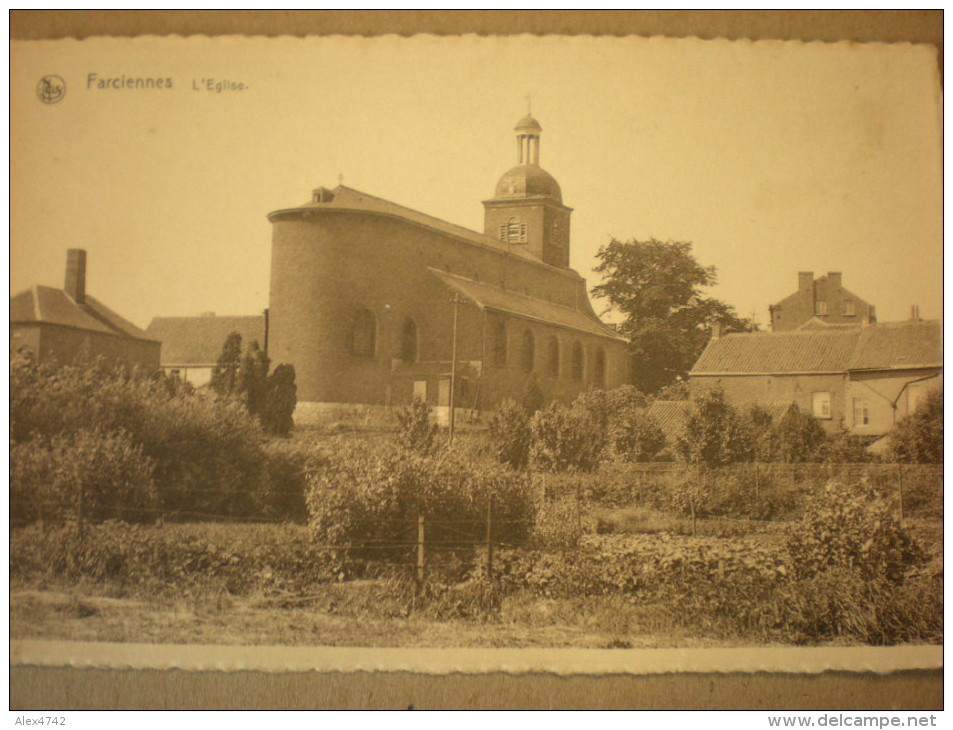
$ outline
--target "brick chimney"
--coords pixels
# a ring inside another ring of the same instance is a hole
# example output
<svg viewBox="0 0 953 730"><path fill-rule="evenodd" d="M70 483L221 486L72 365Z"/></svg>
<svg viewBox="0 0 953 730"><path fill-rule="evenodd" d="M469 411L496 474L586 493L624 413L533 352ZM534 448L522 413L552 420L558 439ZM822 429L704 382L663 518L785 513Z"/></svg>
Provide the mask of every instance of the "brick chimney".
<svg viewBox="0 0 953 730"><path fill-rule="evenodd" d="M812 271L802 271L798 273L798 290L800 293L811 292L813 288L813 283L814 279Z"/></svg>
<svg viewBox="0 0 953 730"><path fill-rule="evenodd" d="M78 304L85 304L86 286L86 251L82 249L69 249L68 252L65 285L65 290L74 300Z"/></svg>
<svg viewBox="0 0 953 730"><path fill-rule="evenodd" d="M840 289L842 285L842 272L828 272L828 282L830 286Z"/></svg>
<svg viewBox="0 0 953 730"><path fill-rule="evenodd" d="M920 321L919 306L917 305L912 305L910 312L910 320L915 321Z"/></svg>

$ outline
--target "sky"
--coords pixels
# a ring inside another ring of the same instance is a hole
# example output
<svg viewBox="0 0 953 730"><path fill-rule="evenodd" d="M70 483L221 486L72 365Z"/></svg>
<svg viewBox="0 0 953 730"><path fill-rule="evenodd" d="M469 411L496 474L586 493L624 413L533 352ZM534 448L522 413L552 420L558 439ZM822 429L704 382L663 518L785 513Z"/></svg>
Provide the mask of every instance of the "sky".
<svg viewBox="0 0 953 730"><path fill-rule="evenodd" d="M10 294L37 284L62 286L67 248L88 250L88 292L143 328L155 316L256 313L268 306L271 228L266 214L309 201L313 187L343 184L482 232L483 206L503 173L517 163L513 127L530 107L542 126L540 164L560 182L564 203L573 208L570 264L595 286L596 252L612 238L690 241L697 260L718 270L718 284L709 292L766 326L768 305L797 290L797 271L843 271L844 287L876 306L880 321L904 319L916 303L923 318L942 318L942 103L934 48L910 45L520 36L502 38L414 37L280 39L206 38L94 39L11 43ZM97 81L124 77L172 79L172 89L104 88ZM51 73L65 80L66 92L58 103L41 103L37 83ZM215 81L245 88L215 92Z"/></svg>

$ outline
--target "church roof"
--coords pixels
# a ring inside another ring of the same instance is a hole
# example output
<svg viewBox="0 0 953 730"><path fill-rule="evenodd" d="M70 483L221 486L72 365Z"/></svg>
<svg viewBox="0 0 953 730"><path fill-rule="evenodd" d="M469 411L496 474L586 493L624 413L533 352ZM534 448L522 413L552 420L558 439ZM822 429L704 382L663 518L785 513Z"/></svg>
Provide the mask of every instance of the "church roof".
<svg viewBox="0 0 953 730"><path fill-rule="evenodd" d="M598 320L578 310L534 297L456 275L432 267L428 270L442 282L481 308L496 311L515 316L582 332L625 342L626 338Z"/></svg>
<svg viewBox="0 0 953 730"><path fill-rule="evenodd" d="M319 202L312 201L291 209L278 210L269 214L269 219L273 221L276 217L291 213L298 213L310 210L320 211L329 210L349 210L375 213L404 219L416 224L462 239L481 246L492 248L534 263L575 278L580 278L574 270L558 267L554 267L542 262L539 258L516 246L509 247L492 237L381 198L341 185L329 191L329 199Z"/></svg>
<svg viewBox="0 0 953 730"><path fill-rule="evenodd" d="M146 331L152 337L162 341L161 366L211 366L216 363L226 339L231 332L238 332L242 338L243 346L256 339L263 348L265 335L265 315L235 316L223 316L206 315L189 317L156 317L150 323Z"/></svg>
<svg viewBox="0 0 953 730"><path fill-rule="evenodd" d="M155 340L150 334L130 322L91 296L86 295L84 304L79 304L64 290L42 285L37 285L10 298L10 324L48 324L128 338L151 341Z"/></svg>
<svg viewBox="0 0 953 730"><path fill-rule="evenodd" d="M562 202L561 189L554 177L537 165L525 164L511 168L502 176L497 184L495 194L495 198L517 198L537 196L549 197L560 203Z"/></svg>
<svg viewBox="0 0 953 730"><path fill-rule="evenodd" d="M542 127L539 123L531 114L526 114L518 123L515 128L515 131L528 131L537 133L542 131Z"/></svg>

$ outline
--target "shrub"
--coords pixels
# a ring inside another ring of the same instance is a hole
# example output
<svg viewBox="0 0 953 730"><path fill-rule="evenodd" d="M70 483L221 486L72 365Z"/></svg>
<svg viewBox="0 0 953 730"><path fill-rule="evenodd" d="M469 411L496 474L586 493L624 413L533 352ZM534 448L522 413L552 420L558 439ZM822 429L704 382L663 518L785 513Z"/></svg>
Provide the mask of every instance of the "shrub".
<svg viewBox="0 0 953 730"><path fill-rule="evenodd" d="M665 445L665 437L657 422L647 414L648 398L632 385L624 385L608 391L591 389L580 395L574 402L574 406L585 410L605 435L606 445L612 453L630 461L649 461L657 457Z"/></svg>
<svg viewBox="0 0 953 730"><path fill-rule="evenodd" d="M281 364L267 377L265 407L261 417L262 426L266 432L280 436L287 436L294 426L293 415L297 402L297 390L295 380L296 375L293 365L287 364Z"/></svg>
<svg viewBox="0 0 953 730"><path fill-rule="evenodd" d="M753 447L751 433L743 419L727 401L720 389L703 393L694 399L691 413L687 416L684 430L675 446L680 456L686 462L712 468L750 459Z"/></svg>
<svg viewBox="0 0 953 730"><path fill-rule="evenodd" d="M397 439L399 445L405 449L423 454L429 453L433 448L437 425L430 420L430 407L422 399L415 397L410 404L397 409L396 416L398 424Z"/></svg>
<svg viewBox="0 0 953 730"><path fill-rule="evenodd" d="M306 500L310 475L327 463L326 457L314 448L304 444L283 440L276 440L263 444L265 460L260 486L254 493L254 507L256 516L271 520L282 519L303 523L308 519Z"/></svg>
<svg viewBox="0 0 953 730"><path fill-rule="evenodd" d="M327 464L312 474L307 498L312 536L317 543L348 550L355 556L394 561L406 561L417 538L417 519L424 516L427 543L466 550L485 541L488 507L492 513L492 540L519 545L527 538L533 522L533 511L528 479L496 465L472 462L451 451L423 455L399 449L352 445L329 456Z"/></svg>
<svg viewBox="0 0 953 730"><path fill-rule="evenodd" d="M890 506L864 484L843 484L832 480L821 495L811 498L802 520L792 529L787 545L796 576L803 578L834 568L856 570L863 580L901 583L911 567L923 562L923 553L894 518Z"/></svg>
<svg viewBox="0 0 953 730"><path fill-rule="evenodd" d="M524 408L510 399L504 401L488 423L488 430L496 458L500 463L507 464L515 469L523 469L527 464L529 456L531 433L529 424L530 420L530 415Z"/></svg>
<svg viewBox="0 0 953 730"><path fill-rule="evenodd" d="M827 440L827 436L817 419L807 413L802 412L796 404L792 404L776 423L772 423L766 435L759 440L760 451L758 458L765 461L789 463L821 461ZM752 421L752 428L763 428L763 419L755 415Z"/></svg>
<svg viewBox="0 0 953 730"><path fill-rule="evenodd" d="M914 412L903 419L889 434L889 448L892 459L904 463L943 463L943 392L939 388L930 391L924 401L919 404Z"/></svg>
<svg viewBox="0 0 953 730"><path fill-rule="evenodd" d="M548 472L577 471L592 471L598 464L598 460L605 443L605 435L587 410L580 407L554 403L539 412L532 418L530 425L531 434L530 461L534 468Z"/></svg>
<svg viewBox="0 0 953 730"><path fill-rule="evenodd" d="M40 438L11 446L10 457L11 519L14 524L23 524L38 519L59 521L80 518L96 521L112 518L133 521L149 521L154 520L157 495L153 477L154 464L124 432L109 433L98 430L82 429L68 435L57 435L50 439Z"/></svg>

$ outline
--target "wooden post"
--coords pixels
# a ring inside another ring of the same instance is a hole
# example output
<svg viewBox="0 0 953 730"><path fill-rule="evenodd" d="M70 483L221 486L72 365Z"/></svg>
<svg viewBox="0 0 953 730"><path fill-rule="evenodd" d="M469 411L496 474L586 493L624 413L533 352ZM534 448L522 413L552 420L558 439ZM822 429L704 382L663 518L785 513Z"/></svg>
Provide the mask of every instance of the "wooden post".
<svg viewBox="0 0 953 730"><path fill-rule="evenodd" d="M904 489L902 471L902 465L898 463L897 466L897 476L899 499L899 518L902 523L904 517Z"/></svg>
<svg viewBox="0 0 953 730"><path fill-rule="evenodd" d="M689 504L690 508L691 518L692 536L697 536L696 525L696 519L695 498L693 494L689 500Z"/></svg>
<svg viewBox="0 0 953 730"><path fill-rule="evenodd" d="M423 585L425 574L425 519L423 515L419 515L417 523L417 550L416 579L419 590Z"/></svg>
<svg viewBox="0 0 953 730"><path fill-rule="evenodd" d="M458 316L459 300L455 295L451 300L453 308L452 346L449 403L449 445L452 446L454 438L455 426L455 401L456 379L457 355L457 336Z"/></svg>
<svg viewBox="0 0 953 730"><path fill-rule="evenodd" d="M760 470L759 463L755 461L755 488L756 502L760 507Z"/></svg>
<svg viewBox="0 0 953 730"><path fill-rule="evenodd" d="M492 525L492 496L489 496L487 506L486 531L487 570L487 576L488 580L492 580L493 574L493 548L491 527Z"/></svg>
<svg viewBox="0 0 953 730"><path fill-rule="evenodd" d="M576 519L577 525L577 533L581 538L582 532L582 525L580 483L577 478L575 488Z"/></svg>

